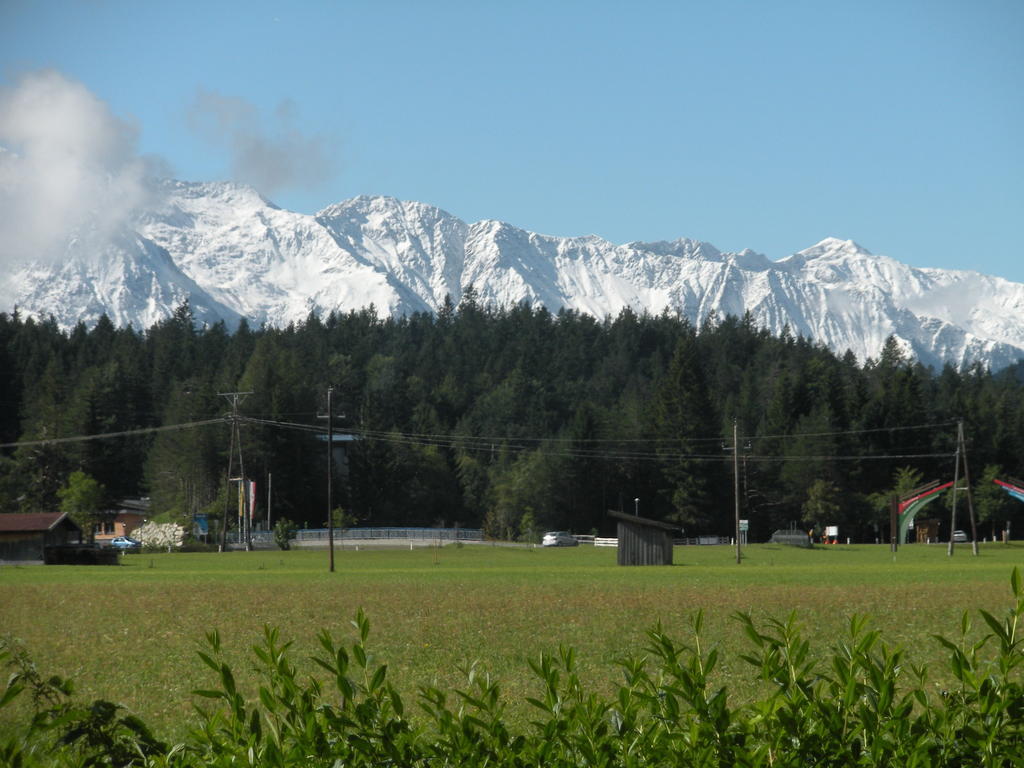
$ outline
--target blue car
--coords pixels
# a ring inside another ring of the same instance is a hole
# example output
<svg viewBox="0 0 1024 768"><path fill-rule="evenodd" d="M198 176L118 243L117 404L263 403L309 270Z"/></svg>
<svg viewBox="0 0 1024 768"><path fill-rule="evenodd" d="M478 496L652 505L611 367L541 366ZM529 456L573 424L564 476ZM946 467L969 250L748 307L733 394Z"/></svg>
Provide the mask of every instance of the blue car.
<svg viewBox="0 0 1024 768"><path fill-rule="evenodd" d="M141 548L141 542L137 540L127 537L122 536L113 538L110 542L110 546L116 549L125 550L135 550Z"/></svg>

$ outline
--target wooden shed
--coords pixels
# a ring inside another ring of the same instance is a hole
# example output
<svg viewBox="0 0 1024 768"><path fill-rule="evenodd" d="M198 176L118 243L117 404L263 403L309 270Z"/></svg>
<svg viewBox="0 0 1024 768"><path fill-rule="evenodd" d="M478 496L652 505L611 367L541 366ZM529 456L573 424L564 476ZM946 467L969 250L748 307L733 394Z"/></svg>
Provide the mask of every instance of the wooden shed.
<svg viewBox="0 0 1024 768"><path fill-rule="evenodd" d="M81 543L82 529L64 513L53 512L51 513L8 513L0 514L0 560L13 561L44 561L44 550L74 544Z"/></svg>
<svg viewBox="0 0 1024 768"><path fill-rule="evenodd" d="M617 521L618 548L617 561L618 565L671 565L673 561L673 543L674 533L680 530L678 525L662 522L610 510L608 515Z"/></svg>

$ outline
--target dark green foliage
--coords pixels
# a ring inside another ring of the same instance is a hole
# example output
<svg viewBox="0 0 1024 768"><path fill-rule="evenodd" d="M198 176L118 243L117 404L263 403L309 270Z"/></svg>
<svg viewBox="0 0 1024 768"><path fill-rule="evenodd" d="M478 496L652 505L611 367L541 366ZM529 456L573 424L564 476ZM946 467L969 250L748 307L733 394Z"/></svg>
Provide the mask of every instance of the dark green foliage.
<svg viewBox="0 0 1024 768"><path fill-rule="evenodd" d="M115 328L107 319L63 333L52 324L0 313L0 433L17 448L0 449L0 511L53 510L71 472L84 471L105 486L111 499L150 495L154 514L185 520L202 511L223 516L229 429L225 423L104 440L30 445L30 441L136 430L217 419L230 409L220 392L253 391L241 405L245 474L259 483L257 518L264 519L266 477L273 475L273 512L306 525L320 526L326 506L326 449L310 430L323 429L327 386L334 387L335 429L357 434L334 473L333 500L368 525L463 525L514 537L526 512L538 529L614 532L607 510L631 511L637 498L643 516L677 522L691 535L732 533L732 423L739 425L741 516L750 520L750 540L765 540L773 530L793 524L836 524L856 542L888 537L887 513L874 513L873 498L888 491L895 467L909 466L925 480L952 480L955 420L964 420L984 534L997 535L1007 522L1024 531L1024 506L989 487L997 466L1009 476L1024 476L1024 384L1017 368L994 374L978 366L932 372L906 358L893 338L876 359L861 364L849 354L840 357L787 331L775 338L745 317L708 318L697 328L680 316L622 313L602 321L569 310L553 314L524 305L486 309L469 289L457 307L449 303L441 313L382 319L372 308L307 320L284 328L195 328L188 305L144 332Z"/></svg>
<svg viewBox="0 0 1024 768"><path fill-rule="evenodd" d="M758 621L746 614L736 616L749 640L750 652L741 656L767 685L765 697L740 707L729 702L727 689L713 685L718 649L704 646L702 613L694 615L691 644L677 642L657 626L648 632L644 654L619 661L622 680L610 695L587 690L577 673L575 653L570 647L528 662L538 693L526 699L534 714L524 726L509 723L499 684L471 663L465 670L465 688L449 692L426 686L419 691L419 718L411 718L402 695L388 681L387 666L374 660L367 649L369 622L361 610L352 623L356 636L349 645L338 644L326 630L320 633L315 678L300 672L277 629L266 627L261 643L252 648L257 676L256 691L241 691L231 667L223 660L221 635L212 630L198 656L215 678L212 687L195 691L197 721L187 741L170 748L156 739L143 722L103 699L81 708L70 703L71 686L59 678L42 680L23 651L0 645L0 659L16 670L0 697L0 709L31 690L37 714L21 729L0 741L0 759L17 766L300 766L600 766L629 768L653 765L736 766L1015 766L1024 758L1024 637L1024 589L1018 569L1010 577L1015 602L1002 619L980 610L987 632L978 637L965 613L958 641L934 636L948 652L955 686L937 692L922 669L907 668L902 650L889 646L863 617L852 617L848 632L822 656L812 650L795 617Z"/></svg>
<svg viewBox="0 0 1024 768"><path fill-rule="evenodd" d="M67 484L58 491L61 510L67 513L90 538L94 526L105 501L106 489L92 477L80 470L70 473Z"/></svg>
<svg viewBox="0 0 1024 768"><path fill-rule="evenodd" d="M663 456L664 474L670 485L664 490L674 509L673 518L684 525L706 527L706 515L711 506L715 480L719 478L724 460L709 463L705 457L716 449L713 437L718 423L705 379L705 363L700 354L695 332L685 325L666 373L661 379L655 400L651 432L659 435L658 449Z"/></svg>

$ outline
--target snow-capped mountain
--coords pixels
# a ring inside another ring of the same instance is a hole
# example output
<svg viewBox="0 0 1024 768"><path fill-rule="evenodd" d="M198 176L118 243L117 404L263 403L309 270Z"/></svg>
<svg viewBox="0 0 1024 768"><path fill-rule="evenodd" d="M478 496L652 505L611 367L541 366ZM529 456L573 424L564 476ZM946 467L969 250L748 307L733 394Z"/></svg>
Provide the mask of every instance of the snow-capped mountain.
<svg viewBox="0 0 1024 768"><path fill-rule="evenodd" d="M554 312L564 307L604 318L625 309L678 312L698 324L711 313L741 315L748 310L756 321L776 333L787 327L840 353L851 350L861 359L877 356L889 334L927 365L984 363L998 369L1024 356L1024 285L973 272L913 268L887 257L873 255L851 241L828 239L778 262L754 252L722 253L709 244L686 239L666 242L614 244L594 236L567 238L535 234L493 219L469 224L433 206L385 197L356 197L309 216L280 209L246 186L226 183L194 183L165 181L159 204L138 214L134 228L99 251L72 246L62 265L26 264L0 284L0 309L53 316L64 326L93 321L104 311L117 323L146 327L189 297L198 320L235 324L240 316L255 324L281 325L305 319L310 312L349 311L373 304L380 314L438 310L447 295L456 303L471 284L482 303L544 305Z"/></svg>
<svg viewBox="0 0 1024 768"><path fill-rule="evenodd" d="M43 318L52 316L62 328L69 329L81 321L90 327L105 313L115 325L144 329L168 316L187 299L198 322L211 323L221 320L233 327L242 317L235 310L217 301L179 268L166 250L151 240L130 229L120 229L112 234L104 235L102 245L96 248L94 239L87 235L70 239L61 261L28 262L17 266L0 281L0 308L9 311L16 307L24 314Z"/></svg>

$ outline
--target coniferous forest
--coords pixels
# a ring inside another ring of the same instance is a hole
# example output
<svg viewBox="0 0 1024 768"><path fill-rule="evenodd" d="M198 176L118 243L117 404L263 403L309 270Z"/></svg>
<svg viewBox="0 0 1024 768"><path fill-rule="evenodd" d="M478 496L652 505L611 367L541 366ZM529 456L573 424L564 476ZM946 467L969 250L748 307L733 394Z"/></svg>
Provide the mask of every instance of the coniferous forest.
<svg viewBox="0 0 1024 768"><path fill-rule="evenodd" d="M980 366L933 371L904 356L891 338L877 359L860 362L788 333L773 337L746 318L711 317L698 328L672 314L638 315L628 310L606 319L524 306L483 308L470 289L458 307L449 303L437 314L382 318L371 308L279 328L196 328L188 305L149 329L115 328L108 319L64 333L54 324L0 313L0 511L45 511L60 508L60 493L75 471L97 480L108 500L148 495L153 516L184 520L200 512L219 520L234 491L226 481L230 402L219 393L250 392L239 407L245 474L261 485L271 473L273 514L313 528L327 524L326 390L333 388L334 430L354 434L334 484L334 504L361 525L434 525L480 527L496 538L528 538L546 529L613 532L608 509L677 522L687 535L731 535L734 526L733 425L736 421L740 509L756 542L780 528L840 525L841 536L860 541L889 540L889 495L932 480L952 481L958 420L963 420L979 536L998 535L1008 521L1024 532L1024 507L993 484L991 479L1024 475L1024 365L993 373ZM65 439L128 432L105 439Z"/></svg>

